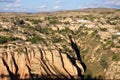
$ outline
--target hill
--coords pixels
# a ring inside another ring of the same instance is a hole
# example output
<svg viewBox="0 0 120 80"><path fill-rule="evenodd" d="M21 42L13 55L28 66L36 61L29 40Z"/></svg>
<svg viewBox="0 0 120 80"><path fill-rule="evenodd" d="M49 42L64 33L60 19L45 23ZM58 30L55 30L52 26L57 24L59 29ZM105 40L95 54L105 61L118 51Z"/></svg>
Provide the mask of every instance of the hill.
<svg viewBox="0 0 120 80"><path fill-rule="evenodd" d="M44 79L48 80L49 79L62 79L60 80L67 79L83 79L87 80L92 79L120 79L120 23L120 10L115 9L101 8L96 8L94 9L86 9L82 10L64 11L50 12L42 13L34 13L30 14L26 13L0 13L0 80L13 79L11 80L20 79L27 80L31 79L33 80Z"/></svg>

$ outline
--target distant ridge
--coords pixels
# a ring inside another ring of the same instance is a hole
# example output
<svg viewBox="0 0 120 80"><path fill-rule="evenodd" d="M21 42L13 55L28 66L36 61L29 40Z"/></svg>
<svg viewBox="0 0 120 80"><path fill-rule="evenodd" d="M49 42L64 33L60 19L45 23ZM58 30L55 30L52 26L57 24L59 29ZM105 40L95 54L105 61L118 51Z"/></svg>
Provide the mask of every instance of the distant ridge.
<svg viewBox="0 0 120 80"><path fill-rule="evenodd" d="M86 8L82 9L70 10L63 10L53 11L49 12L51 11L45 12L47 11L43 12L32 12L34 13L30 12L0 12L0 14L9 14L7 13L12 14L21 14L19 15L24 14L46 14L53 13L66 12L72 12L70 11L77 12L77 11L84 12L112 12L118 10L120 10L120 9L110 8L99 7L97 8Z"/></svg>

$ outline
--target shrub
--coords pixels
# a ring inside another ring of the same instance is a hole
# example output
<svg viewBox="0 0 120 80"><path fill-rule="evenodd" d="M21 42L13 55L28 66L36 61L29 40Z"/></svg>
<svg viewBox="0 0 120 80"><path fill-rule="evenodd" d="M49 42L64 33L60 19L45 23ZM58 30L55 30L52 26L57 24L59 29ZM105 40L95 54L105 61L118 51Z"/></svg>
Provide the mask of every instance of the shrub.
<svg viewBox="0 0 120 80"><path fill-rule="evenodd" d="M50 24L58 24L60 22L58 20L54 19L50 19L48 20Z"/></svg>
<svg viewBox="0 0 120 80"><path fill-rule="evenodd" d="M68 18L64 16L63 19L64 19Z"/></svg>
<svg viewBox="0 0 120 80"><path fill-rule="evenodd" d="M34 28L35 27L28 25L30 24L27 24L23 25L20 27L29 29L33 30Z"/></svg>
<svg viewBox="0 0 120 80"><path fill-rule="evenodd" d="M32 43L36 43L40 41L42 38L40 36L36 35L35 36L27 40L30 41Z"/></svg>
<svg viewBox="0 0 120 80"><path fill-rule="evenodd" d="M14 41L20 39L15 37L9 36L10 37L0 36L0 37L0 44L2 44L6 43L10 41Z"/></svg>
<svg viewBox="0 0 120 80"><path fill-rule="evenodd" d="M120 36L117 35L112 35L112 39L116 39Z"/></svg>
<svg viewBox="0 0 120 80"><path fill-rule="evenodd" d="M116 25L116 22L108 20L107 23L111 25Z"/></svg>
<svg viewBox="0 0 120 80"><path fill-rule="evenodd" d="M58 17L54 16L50 16L52 17L45 17L45 20L49 20L47 21L51 24L56 24L60 23L58 19Z"/></svg>
<svg viewBox="0 0 120 80"><path fill-rule="evenodd" d="M88 69L86 69L84 79L87 80L92 80L92 72Z"/></svg>
<svg viewBox="0 0 120 80"><path fill-rule="evenodd" d="M22 18L19 22L20 25L26 24L25 23L23 19Z"/></svg>
<svg viewBox="0 0 120 80"><path fill-rule="evenodd" d="M19 40L19 38L10 36L10 37L7 38L7 41L12 41Z"/></svg>
<svg viewBox="0 0 120 80"><path fill-rule="evenodd" d="M62 41L62 39L58 37L52 36L51 39L53 43L60 43L58 42Z"/></svg>
<svg viewBox="0 0 120 80"><path fill-rule="evenodd" d="M7 38L3 36L0 36L0 44L3 44L7 42Z"/></svg>
<svg viewBox="0 0 120 80"><path fill-rule="evenodd" d="M120 27L118 26L116 26L115 29L119 31L120 31Z"/></svg>
<svg viewBox="0 0 120 80"><path fill-rule="evenodd" d="M117 53L113 53L112 58L112 60L117 61L119 61L119 57L115 54Z"/></svg>
<svg viewBox="0 0 120 80"><path fill-rule="evenodd" d="M118 42L120 45L120 40Z"/></svg>
<svg viewBox="0 0 120 80"><path fill-rule="evenodd" d="M100 61L100 65L104 68L107 68L108 66L107 62L105 60L101 59Z"/></svg>
<svg viewBox="0 0 120 80"><path fill-rule="evenodd" d="M66 25L70 25L70 22L68 21L63 23Z"/></svg>
<svg viewBox="0 0 120 80"><path fill-rule="evenodd" d="M73 31L68 27L64 27L66 28L64 29L59 30L59 33L63 34L66 35L64 34L68 34L72 33L73 35Z"/></svg>
<svg viewBox="0 0 120 80"><path fill-rule="evenodd" d="M54 29L53 31L52 29L47 27L43 28L39 27L34 28L41 33L46 34L54 33Z"/></svg>
<svg viewBox="0 0 120 80"><path fill-rule="evenodd" d="M113 47L115 47L115 45L113 41L109 40L108 39L104 45L103 43L103 49L109 49Z"/></svg>
<svg viewBox="0 0 120 80"><path fill-rule="evenodd" d="M40 20L33 20L33 24L37 24L43 22Z"/></svg>
<svg viewBox="0 0 120 80"><path fill-rule="evenodd" d="M101 31L107 31L107 28L100 28Z"/></svg>
<svg viewBox="0 0 120 80"><path fill-rule="evenodd" d="M97 36L95 35L98 34L98 31L96 30L95 30L91 33L91 37Z"/></svg>

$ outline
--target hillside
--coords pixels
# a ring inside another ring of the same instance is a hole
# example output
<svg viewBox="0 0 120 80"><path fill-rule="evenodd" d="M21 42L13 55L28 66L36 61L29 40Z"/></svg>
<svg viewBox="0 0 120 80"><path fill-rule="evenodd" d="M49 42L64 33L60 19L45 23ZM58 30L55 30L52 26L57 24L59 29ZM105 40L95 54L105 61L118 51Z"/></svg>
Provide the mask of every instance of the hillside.
<svg viewBox="0 0 120 80"><path fill-rule="evenodd" d="M120 79L120 10L114 9L101 8L91 9L87 8L89 9L80 10L68 11L63 11L44 13L34 13L30 14L26 13L0 13L0 80L4 80L8 79L15 80L29 80L29 79L33 80L46 79L46 80L51 79L61 79L59 80L68 79L83 79L87 80L96 79L94 80L101 79Z"/></svg>

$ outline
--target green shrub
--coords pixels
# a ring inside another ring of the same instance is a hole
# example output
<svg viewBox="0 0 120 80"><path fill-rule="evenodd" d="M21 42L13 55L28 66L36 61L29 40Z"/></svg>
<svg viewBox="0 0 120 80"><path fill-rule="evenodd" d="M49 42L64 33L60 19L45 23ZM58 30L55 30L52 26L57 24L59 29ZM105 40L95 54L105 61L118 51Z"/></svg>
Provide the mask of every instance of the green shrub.
<svg viewBox="0 0 120 80"><path fill-rule="evenodd" d="M40 20L33 20L33 22L32 20L33 24L37 24L43 22Z"/></svg>
<svg viewBox="0 0 120 80"><path fill-rule="evenodd" d="M50 19L48 20L50 24L59 24L60 22L58 20L54 19Z"/></svg>
<svg viewBox="0 0 120 80"><path fill-rule="evenodd" d="M118 57L116 53L113 53L112 58L112 60L117 61L119 61L120 60L119 57L119 55Z"/></svg>
<svg viewBox="0 0 120 80"><path fill-rule="evenodd" d="M107 31L107 28L100 28L101 31Z"/></svg>
<svg viewBox="0 0 120 80"><path fill-rule="evenodd" d="M63 23L66 25L70 25L70 22L68 21Z"/></svg>
<svg viewBox="0 0 120 80"><path fill-rule="evenodd" d="M53 43L60 43L58 42L62 41L62 39L58 37L52 36L51 39Z"/></svg>
<svg viewBox="0 0 120 80"><path fill-rule="evenodd" d="M59 33L63 34L66 35L64 34L68 34L72 33L73 35L73 31L68 27L64 27L66 28L64 29L59 30Z"/></svg>
<svg viewBox="0 0 120 80"><path fill-rule="evenodd" d="M120 40L118 40L119 45L120 44Z"/></svg>
<svg viewBox="0 0 120 80"><path fill-rule="evenodd" d="M77 14L76 18L80 18L79 14L78 16Z"/></svg>
<svg viewBox="0 0 120 80"><path fill-rule="evenodd" d="M100 65L104 68L107 68L108 66L107 62L105 60L101 59L100 61Z"/></svg>
<svg viewBox="0 0 120 80"><path fill-rule="evenodd" d="M53 32L55 31L50 28L48 27L43 28L39 27L34 28L39 32L45 34L55 33Z"/></svg>
<svg viewBox="0 0 120 80"><path fill-rule="evenodd" d="M88 69L86 69L84 79L87 80L92 80L92 72Z"/></svg>
<svg viewBox="0 0 120 80"><path fill-rule="evenodd" d="M20 38L10 36L10 37L7 38L7 41L11 41L20 40Z"/></svg>
<svg viewBox="0 0 120 80"><path fill-rule="evenodd" d="M14 41L20 39L15 37L9 36L10 37L0 36L0 37L0 44L2 44L6 43L10 41Z"/></svg>
<svg viewBox="0 0 120 80"><path fill-rule="evenodd" d="M115 47L115 45L113 41L109 40L108 39L104 45L103 43L103 49L109 49L113 47Z"/></svg>
<svg viewBox="0 0 120 80"><path fill-rule="evenodd" d="M34 30L34 27L29 25L30 24L25 24L20 27L29 29Z"/></svg>
<svg viewBox="0 0 120 80"><path fill-rule="evenodd" d="M112 35L112 39L116 39L120 36L117 35Z"/></svg>
<svg viewBox="0 0 120 80"><path fill-rule="evenodd" d="M63 19L64 19L68 18L64 16Z"/></svg>
<svg viewBox="0 0 120 80"><path fill-rule="evenodd" d="M98 31L96 30L95 30L91 33L91 37L94 37L97 33L98 35Z"/></svg>
<svg viewBox="0 0 120 80"><path fill-rule="evenodd" d="M120 26L116 26L115 29L119 31L120 31Z"/></svg>
<svg viewBox="0 0 120 80"><path fill-rule="evenodd" d="M7 42L7 38L3 36L0 36L0 44L3 44Z"/></svg>
<svg viewBox="0 0 120 80"><path fill-rule="evenodd" d="M47 21L51 24L56 24L60 23L58 19L58 17L54 16L50 16L52 17L45 17L45 20L49 20Z"/></svg>
<svg viewBox="0 0 120 80"><path fill-rule="evenodd" d="M27 40L30 41L32 43L36 43L40 41L41 40L42 40L44 39L37 35L36 35L31 38Z"/></svg>
<svg viewBox="0 0 120 80"><path fill-rule="evenodd" d="M108 20L107 19L107 23L111 25L116 25L116 22Z"/></svg>

